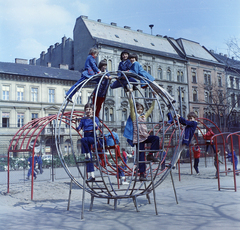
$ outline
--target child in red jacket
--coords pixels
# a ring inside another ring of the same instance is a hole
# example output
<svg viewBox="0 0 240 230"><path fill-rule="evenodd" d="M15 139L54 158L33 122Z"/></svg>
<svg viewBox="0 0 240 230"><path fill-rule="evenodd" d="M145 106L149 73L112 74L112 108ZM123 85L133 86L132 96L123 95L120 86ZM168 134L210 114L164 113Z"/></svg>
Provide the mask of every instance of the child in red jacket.
<svg viewBox="0 0 240 230"><path fill-rule="evenodd" d="M199 175L200 175L198 167L200 155L201 150L199 146L195 143L192 147L192 150L194 154L194 168L198 176Z"/></svg>
<svg viewBox="0 0 240 230"><path fill-rule="evenodd" d="M214 144L212 143L211 142L211 138L216 134L211 130L213 129L209 128L207 133L204 135L203 136L204 140L206 140L206 153L208 154L209 145L210 146L212 146L212 150L213 148L215 155L216 153L216 149Z"/></svg>

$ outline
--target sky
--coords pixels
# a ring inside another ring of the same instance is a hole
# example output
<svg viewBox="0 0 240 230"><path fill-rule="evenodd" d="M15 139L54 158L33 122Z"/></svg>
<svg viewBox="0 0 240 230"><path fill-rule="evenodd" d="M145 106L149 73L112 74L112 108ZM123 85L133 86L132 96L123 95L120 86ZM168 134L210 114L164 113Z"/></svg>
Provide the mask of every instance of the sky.
<svg viewBox="0 0 240 230"><path fill-rule="evenodd" d="M79 16L84 15L93 20L101 19L103 23L109 24L114 21L119 27L130 26L132 30L142 29L144 33L151 34L150 24L153 24L152 33L154 35L158 34L175 38L183 38L197 42L209 49L211 49L218 53L228 54L228 48L226 43L233 38L240 40L240 0L120 0L25 0L0 0L0 62L15 62L15 58L21 58L26 59L39 58L42 51L47 51L49 46L61 41L63 36L73 38L73 31L76 20Z"/></svg>

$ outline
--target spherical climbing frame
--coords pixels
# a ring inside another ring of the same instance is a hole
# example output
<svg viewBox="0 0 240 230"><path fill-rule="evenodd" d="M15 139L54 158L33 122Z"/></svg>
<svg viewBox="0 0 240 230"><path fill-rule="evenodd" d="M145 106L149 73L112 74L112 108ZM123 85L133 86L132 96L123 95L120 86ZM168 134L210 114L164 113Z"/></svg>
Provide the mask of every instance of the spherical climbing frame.
<svg viewBox="0 0 240 230"><path fill-rule="evenodd" d="M174 135L169 140L165 137L167 132L167 123L165 111L167 107L174 117L176 112L171 100L162 90L160 86L154 82L152 82L143 77L132 73L119 71L115 72L102 73L95 75L81 83L75 89L77 98L80 94L83 88L93 85L95 86L91 96L88 100L88 103L92 103L94 107L94 118L97 109L101 106L97 100L102 84L106 79L108 73L113 78L109 80L106 86L107 90L114 79L124 87L122 79L128 84L125 87L125 94L130 94L129 98L133 100L135 114L137 114L136 103L138 101L145 105L147 111L154 100L158 112L151 113L149 121L145 123L151 130L151 135L158 135L161 145L158 150L154 152L156 158L160 159L165 145L175 144L171 155L167 156L171 161L164 170L161 170L162 161L157 162L143 161L139 161L139 154L142 150L139 150L139 132L137 132L137 141L136 150L134 156L133 163L125 164L120 154L119 148L115 148L115 155L112 150L106 145L104 139L106 132L111 132L105 123L104 116L99 115L101 124L100 128L94 133L94 144L92 148L93 157L92 162L97 170L95 171L96 177L95 182L86 182L86 161L76 156L73 146L73 132L78 132L76 128L77 123L75 106L77 99L72 104L67 96L57 115L55 133L55 138L58 154L63 166L71 180L69 195L68 210L70 203L70 198L72 182L83 189L82 198L82 218L83 220L85 192L88 192L91 196L90 210L92 209L94 198L105 198L109 202L112 198L114 201L114 210L121 199L125 199L132 198L134 204L137 211L138 211L137 197L145 194L150 204L150 197L149 195L152 191L157 215L157 210L155 194L155 188L161 184L170 173L176 200L177 203L177 198L172 175L172 169L176 163L182 150L181 141L182 132L178 121L174 122L173 129L175 129ZM71 114L69 118L69 132L72 148L72 154L75 160L76 166L81 177L80 179L74 177L64 159L60 140L61 134L60 129L62 121L64 118L64 111L71 106ZM139 163L146 163L146 174L147 181L139 181ZM127 179L128 184L125 183L120 185L118 172L121 161L125 165L120 168L124 173ZM143 91L138 89L144 86L147 87L151 93L152 97L145 97ZM137 94L133 91L129 90L134 86L137 88ZM111 164L108 159L108 154L115 164ZM134 78L137 82L130 82L129 77ZM145 154L152 151L145 147ZM101 110L104 115L104 102ZM117 76L120 72L122 80ZM99 150L99 143L101 143L101 150ZM137 118L136 122L138 127L139 122ZM93 121L95 127L95 119ZM174 142L172 144L167 141ZM79 133L81 139L81 134Z"/></svg>

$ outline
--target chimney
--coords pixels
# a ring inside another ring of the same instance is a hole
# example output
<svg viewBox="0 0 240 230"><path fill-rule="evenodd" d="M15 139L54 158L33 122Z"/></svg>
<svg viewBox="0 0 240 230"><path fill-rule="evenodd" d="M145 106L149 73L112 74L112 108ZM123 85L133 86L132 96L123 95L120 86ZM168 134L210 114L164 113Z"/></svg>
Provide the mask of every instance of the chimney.
<svg viewBox="0 0 240 230"><path fill-rule="evenodd" d="M210 50L211 53L214 53L214 50Z"/></svg>
<svg viewBox="0 0 240 230"><path fill-rule="evenodd" d="M124 26L125 29L130 29L132 28L128 26Z"/></svg>
<svg viewBox="0 0 240 230"><path fill-rule="evenodd" d="M62 46L65 47L65 43L67 39L65 35L62 39Z"/></svg>
<svg viewBox="0 0 240 230"><path fill-rule="evenodd" d="M219 55L223 56L223 53L219 53Z"/></svg>
<svg viewBox="0 0 240 230"><path fill-rule="evenodd" d="M55 42L55 48L59 45L58 41L56 44Z"/></svg>
<svg viewBox="0 0 240 230"><path fill-rule="evenodd" d="M142 33L144 31L139 29L137 31Z"/></svg>
<svg viewBox="0 0 240 230"><path fill-rule="evenodd" d="M64 69L68 70L69 68L68 64L60 64L59 67L60 69Z"/></svg>
<svg viewBox="0 0 240 230"><path fill-rule="evenodd" d="M224 57L228 57L227 54L224 54Z"/></svg>
<svg viewBox="0 0 240 230"><path fill-rule="evenodd" d="M101 19L98 19L97 22L101 22Z"/></svg>
<svg viewBox="0 0 240 230"><path fill-rule="evenodd" d="M117 23L111 22L112 27L113 26L117 26Z"/></svg>
<svg viewBox="0 0 240 230"><path fill-rule="evenodd" d="M232 60L234 60L234 57L232 57Z"/></svg>
<svg viewBox="0 0 240 230"><path fill-rule="evenodd" d="M53 48L52 44L50 47L49 45L48 52L48 53L52 53Z"/></svg>
<svg viewBox="0 0 240 230"><path fill-rule="evenodd" d="M34 59L30 59L29 62L30 65L36 65L36 58L32 58Z"/></svg>
<svg viewBox="0 0 240 230"><path fill-rule="evenodd" d="M162 37L162 35L156 34L157 37Z"/></svg>
<svg viewBox="0 0 240 230"><path fill-rule="evenodd" d="M44 60L45 58L45 51L42 51L40 55L41 60Z"/></svg>
<svg viewBox="0 0 240 230"><path fill-rule="evenodd" d="M51 62L47 62L47 67L51 67Z"/></svg>
<svg viewBox="0 0 240 230"><path fill-rule="evenodd" d="M28 64L28 60L26 59L15 58L15 63L18 64Z"/></svg>
<svg viewBox="0 0 240 230"><path fill-rule="evenodd" d="M80 17L84 19L88 19L88 16L81 15Z"/></svg>

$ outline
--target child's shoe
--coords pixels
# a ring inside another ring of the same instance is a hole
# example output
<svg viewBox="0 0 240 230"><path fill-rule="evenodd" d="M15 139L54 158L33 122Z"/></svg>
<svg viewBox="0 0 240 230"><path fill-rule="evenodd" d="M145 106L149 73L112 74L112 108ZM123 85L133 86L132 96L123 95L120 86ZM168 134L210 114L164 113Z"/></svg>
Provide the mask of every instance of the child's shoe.
<svg viewBox="0 0 240 230"><path fill-rule="evenodd" d="M94 182L95 180L95 178L91 176L92 177L90 177L85 181L88 182Z"/></svg>
<svg viewBox="0 0 240 230"><path fill-rule="evenodd" d="M148 154L147 157L147 161L158 162L160 162L160 160L154 157L153 154Z"/></svg>
<svg viewBox="0 0 240 230"><path fill-rule="evenodd" d="M90 161L90 153L86 153L85 156L85 161Z"/></svg>
<svg viewBox="0 0 240 230"><path fill-rule="evenodd" d="M144 174L140 174L140 176L139 180L142 181L147 181L147 178L145 178Z"/></svg>

